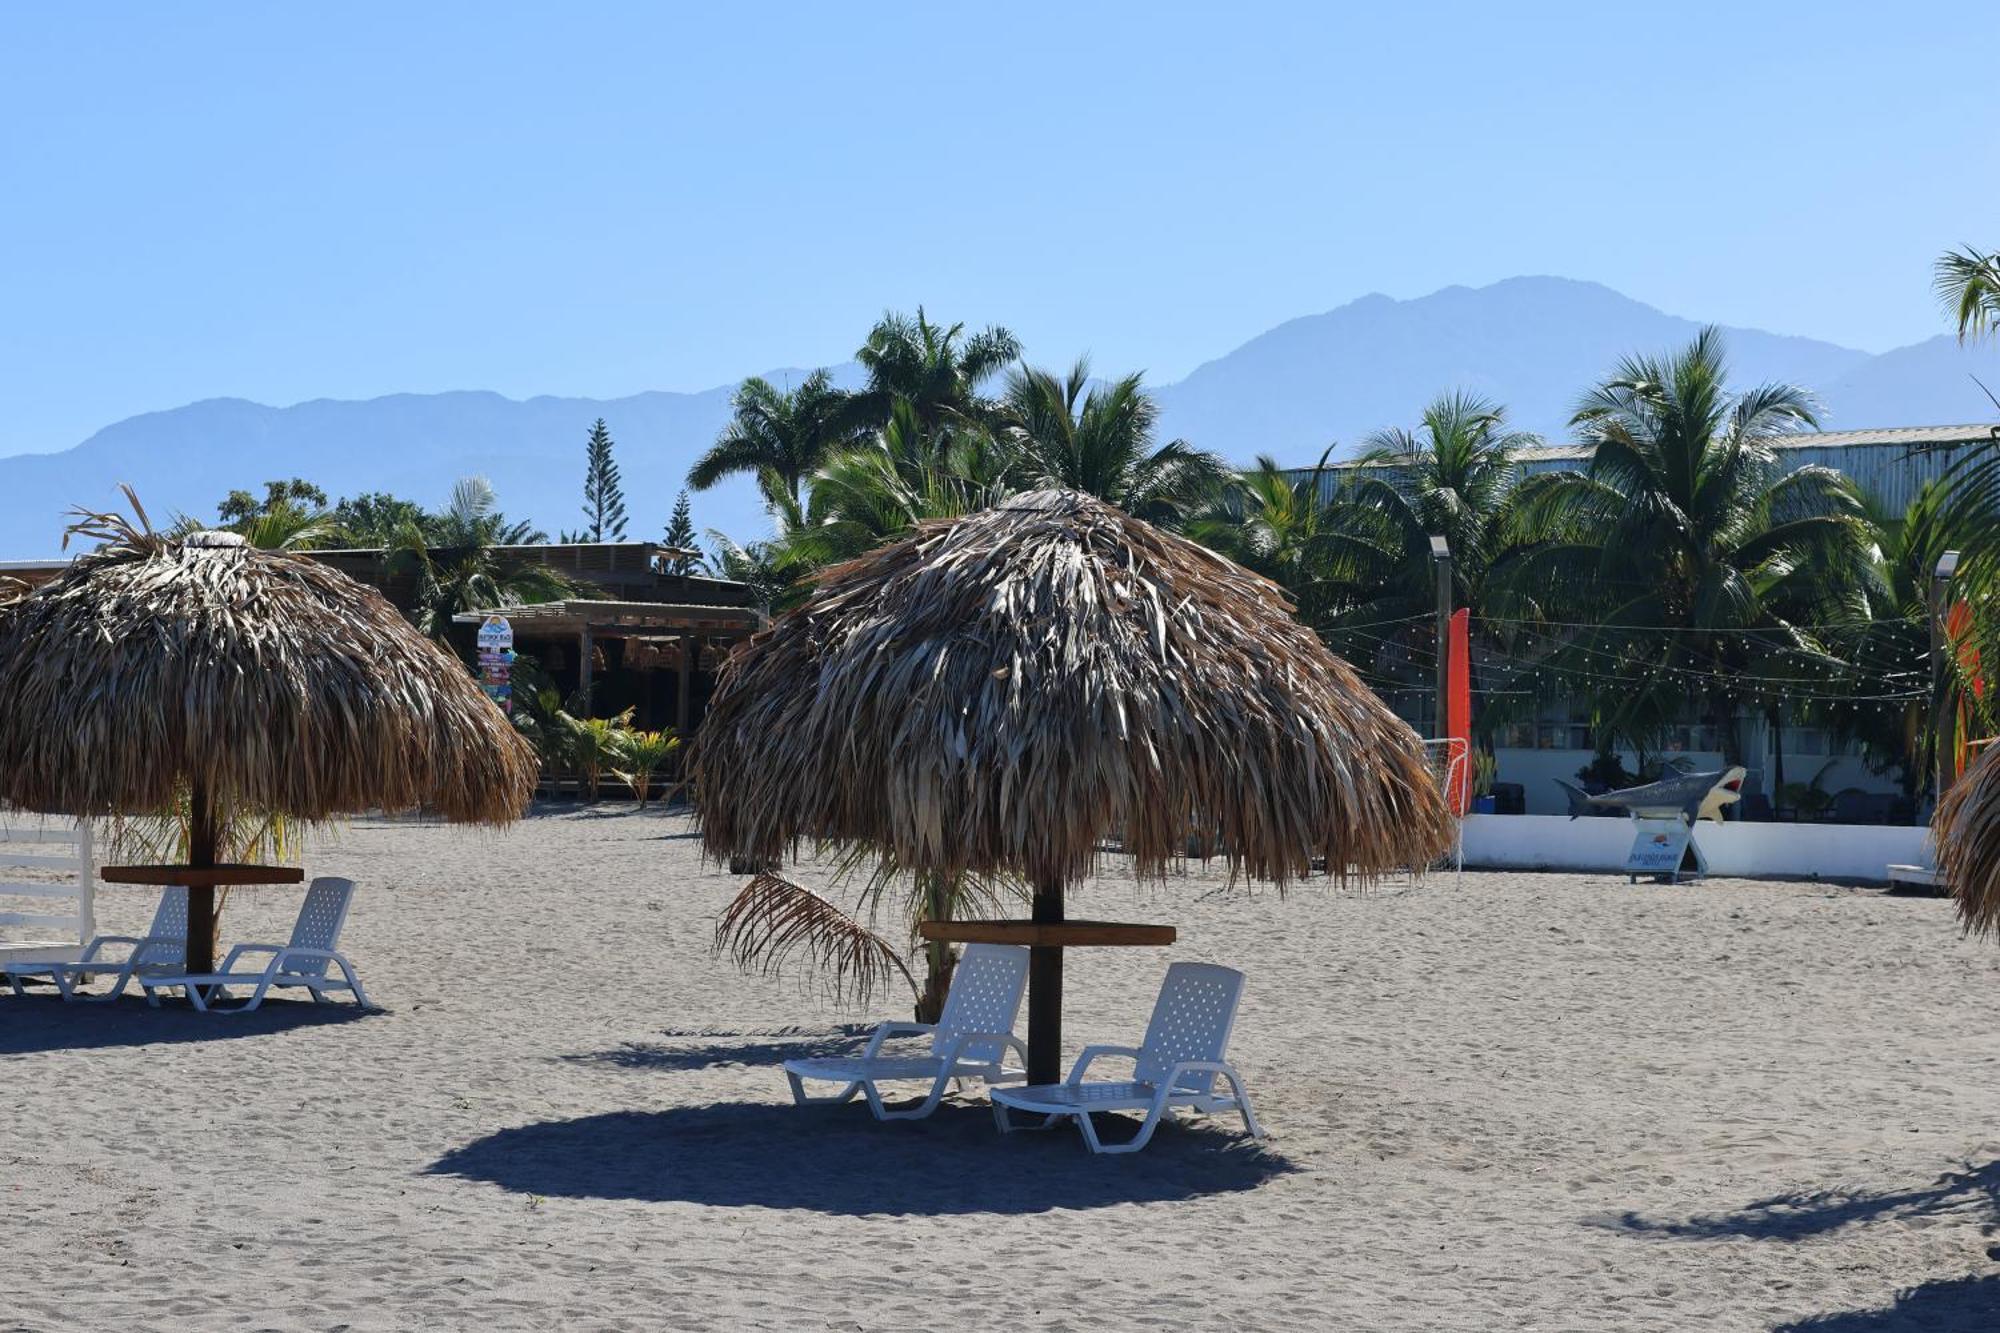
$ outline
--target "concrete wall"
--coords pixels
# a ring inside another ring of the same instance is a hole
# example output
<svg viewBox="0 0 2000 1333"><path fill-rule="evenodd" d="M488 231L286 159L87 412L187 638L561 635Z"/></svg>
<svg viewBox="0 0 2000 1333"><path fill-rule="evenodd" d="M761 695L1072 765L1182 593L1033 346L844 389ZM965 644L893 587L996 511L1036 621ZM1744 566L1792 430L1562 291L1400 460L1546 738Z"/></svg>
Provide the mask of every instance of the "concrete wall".
<svg viewBox="0 0 2000 1333"><path fill-rule="evenodd" d="M1693 836L1714 875L1752 877L1813 877L1845 881L1884 882L1889 863L1931 864L1929 832L1927 828L1859 825L1701 822ZM1467 867L1570 870L1620 874L1634 835L1629 819L1474 815L1464 821L1464 854Z"/></svg>

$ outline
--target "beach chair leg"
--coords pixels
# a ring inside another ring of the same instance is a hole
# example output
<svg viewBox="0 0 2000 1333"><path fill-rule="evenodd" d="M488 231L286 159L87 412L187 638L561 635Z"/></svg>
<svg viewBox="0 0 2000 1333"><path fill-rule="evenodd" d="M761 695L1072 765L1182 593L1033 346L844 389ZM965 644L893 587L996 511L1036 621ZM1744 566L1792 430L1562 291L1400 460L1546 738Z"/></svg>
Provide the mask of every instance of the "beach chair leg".
<svg viewBox="0 0 2000 1333"><path fill-rule="evenodd" d="M927 1117L935 1111L951 1081L949 1074L941 1074L934 1081L928 1096L915 1107L907 1109L890 1109L884 1106L878 1113L878 1118L885 1120L896 1119L917 1119Z"/></svg>
<svg viewBox="0 0 2000 1333"><path fill-rule="evenodd" d="M795 1104L800 1106L817 1105L835 1105L847 1103L862 1089L862 1083L858 1081L845 1084L838 1093L828 1096L814 1096L806 1092L803 1082L799 1076L787 1070L786 1076L790 1085Z"/></svg>
<svg viewBox="0 0 2000 1333"><path fill-rule="evenodd" d="M346 981L348 989L359 1007L369 1011L375 1007L368 1000L357 973L349 962L343 957L337 957L335 961ZM319 989L313 991L316 1000L321 998Z"/></svg>
<svg viewBox="0 0 2000 1333"><path fill-rule="evenodd" d="M1226 1076L1234 1093L1236 1105L1241 1114L1247 1134L1253 1139L1263 1139L1265 1135L1253 1112L1251 1102L1239 1077L1232 1070Z"/></svg>
<svg viewBox="0 0 2000 1333"><path fill-rule="evenodd" d="M133 976L129 967L122 967L116 972L112 986L104 994L76 996L74 992L75 982L71 983L64 991L64 999L75 998L82 1001L98 1003L111 1003L121 997Z"/></svg>

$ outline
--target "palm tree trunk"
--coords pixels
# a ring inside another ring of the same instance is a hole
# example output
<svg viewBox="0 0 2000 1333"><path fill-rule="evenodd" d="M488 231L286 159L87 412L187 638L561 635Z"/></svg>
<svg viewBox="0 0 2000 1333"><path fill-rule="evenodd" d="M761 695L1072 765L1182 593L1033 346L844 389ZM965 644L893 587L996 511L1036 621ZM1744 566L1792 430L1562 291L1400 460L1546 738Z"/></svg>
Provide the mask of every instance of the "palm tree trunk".
<svg viewBox="0 0 2000 1333"><path fill-rule="evenodd" d="M941 1017L957 959L950 943L933 941L926 945L926 979L916 1007L915 1019L921 1023L937 1023ZM919 890L922 899L921 920L948 920L953 918L957 898L954 881L948 876L932 874L919 875Z"/></svg>

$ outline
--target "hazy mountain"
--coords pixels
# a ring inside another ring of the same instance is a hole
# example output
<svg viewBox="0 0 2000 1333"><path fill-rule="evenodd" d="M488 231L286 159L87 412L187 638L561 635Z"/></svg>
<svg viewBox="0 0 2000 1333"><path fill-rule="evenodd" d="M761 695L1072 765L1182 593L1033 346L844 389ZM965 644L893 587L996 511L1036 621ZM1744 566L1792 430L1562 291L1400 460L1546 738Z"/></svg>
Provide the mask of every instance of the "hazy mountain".
<svg viewBox="0 0 2000 1333"><path fill-rule="evenodd" d="M1414 425L1423 404L1444 388L1468 389L1507 404L1515 426L1559 438L1580 392L1628 353L1668 349L1692 338L1700 323L1669 315L1594 283L1535 277L1511 279L1483 288L1452 287L1409 302L1374 294L1323 314L1288 321L1160 390L1164 431L1243 457L1259 451L1302 462L1337 440L1345 453L1369 432L1390 425ZM1727 345L1738 376L1745 381L1776 378L1821 387L1868 362L1868 354L1805 338L1730 328Z"/></svg>
<svg viewBox="0 0 2000 1333"><path fill-rule="evenodd" d="M0 556L42 556L56 550L63 511L73 504L115 505L117 482L131 481L157 518L176 510L208 517L227 490L293 474L310 478L335 495L382 489L435 504L463 474L489 477L509 514L532 518L554 535L580 523L583 441L591 420L605 416L616 440L635 538L658 538L688 465L728 418L728 386L699 393L652 392L614 400L540 397L521 402L484 392L400 395L359 402L320 400L279 409L238 400L213 400L121 421L64 453L0 458ZM1478 288L1452 287L1408 302L1377 295L1280 325L1172 384L1158 385L1164 436L1182 436L1244 462L1260 452L1303 464L1334 440L1346 450L1380 426L1414 423L1423 403L1445 388L1472 389L1510 405L1515 424L1559 439L1578 393L1628 352L1666 350L1690 338L1699 325L1587 282L1534 276ZM1941 337L1877 356L1812 339L1730 328L1727 342L1737 382L1788 379L1819 391L1829 428L1978 422L1996 414L1970 376L1979 371L2000 390L2000 356ZM765 522L753 487L740 480L695 498L696 524L754 536ZM1041 362L1061 363L1060 350L1030 349ZM859 374L850 364L837 375L851 385ZM770 376L797 382L795 369Z"/></svg>
<svg viewBox="0 0 2000 1333"><path fill-rule="evenodd" d="M44 557L58 548L63 515L72 505L123 506L117 484L131 482L157 526L176 511L207 519L231 488L259 490L264 479L304 476L335 497L382 490L435 505L444 501L455 478L474 474L491 480L508 515L531 518L552 536L580 526L585 437L593 420L604 416L613 432L633 540L659 540L688 466L728 420L732 385L696 393L649 392L612 400L540 397L519 402L488 391L392 396L363 401L317 400L279 409L236 399L217 399L126 419L61 453L0 458L0 553L10 557ZM760 498L750 482L737 479L693 498L696 524L749 535L765 524ZM808 372L789 368L765 375L778 384L795 383ZM835 378L858 385L858 368L846 365Z"/></svg>
<svg viewBox="0 0 2000 1333"><path fill-rule="evenodd" d="M1828 406L1828 426L1835 429L1899 425L1944 424L1991 421L2000 411L1980 383L2000 394L2000 358L1991 346L1961 346L1953 336L1945 335L1872 357L1820 388Z"/></svg>

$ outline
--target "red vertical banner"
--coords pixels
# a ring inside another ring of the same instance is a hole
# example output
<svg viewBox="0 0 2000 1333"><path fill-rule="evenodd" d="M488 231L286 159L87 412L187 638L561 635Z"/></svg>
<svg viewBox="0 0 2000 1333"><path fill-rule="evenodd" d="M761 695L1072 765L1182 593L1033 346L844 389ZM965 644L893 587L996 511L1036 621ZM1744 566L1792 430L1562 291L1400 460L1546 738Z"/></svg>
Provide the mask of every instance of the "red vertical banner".
<svg viewBox="0 0 2000 1333"><path fill-rule="evenodd" d="M1447 735L1450 739L1451 773L1447 795L1453 814L1462 816L1469 811L1471 798L1471 758L1470 741L1471 707L1469 644L1469 609L1460 609L1451 616L1449 626L1447 681Z"/></svg>

